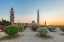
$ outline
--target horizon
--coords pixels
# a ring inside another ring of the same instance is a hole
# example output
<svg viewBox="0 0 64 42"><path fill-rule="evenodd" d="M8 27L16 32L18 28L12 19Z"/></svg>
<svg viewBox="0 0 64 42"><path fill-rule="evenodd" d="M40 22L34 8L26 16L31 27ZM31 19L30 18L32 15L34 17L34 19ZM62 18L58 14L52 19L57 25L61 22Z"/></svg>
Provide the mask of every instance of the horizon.
<svg viewBox="0 0 64 42"><path fill-rule="evenodd" d="M17 22L24 23L30 23L34 20L36 23L37 21L37 11L39 8L39 13L40 17L39 15L40 19L40 24L43 25L44 25L44 24L46 20L47 25L64 25L64 1L62 0L0 0L0 19L1 21L3 17L4 20L10 21L10 17L8 16L10 16L10 12L11 8L12 7L14 11L15 21L14 19L15 22L13 23L19 23Z"/></svg>

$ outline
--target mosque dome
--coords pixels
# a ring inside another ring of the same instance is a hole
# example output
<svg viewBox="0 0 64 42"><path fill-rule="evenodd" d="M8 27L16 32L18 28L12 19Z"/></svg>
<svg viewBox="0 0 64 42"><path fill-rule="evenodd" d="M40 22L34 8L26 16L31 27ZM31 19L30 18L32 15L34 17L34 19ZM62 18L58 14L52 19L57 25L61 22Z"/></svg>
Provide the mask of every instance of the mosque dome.
<svg viewBox="0 0 64 42"><path fill-rule="evenodd" d="M32 22L33 23L35 23L34 19Z"/></svg>

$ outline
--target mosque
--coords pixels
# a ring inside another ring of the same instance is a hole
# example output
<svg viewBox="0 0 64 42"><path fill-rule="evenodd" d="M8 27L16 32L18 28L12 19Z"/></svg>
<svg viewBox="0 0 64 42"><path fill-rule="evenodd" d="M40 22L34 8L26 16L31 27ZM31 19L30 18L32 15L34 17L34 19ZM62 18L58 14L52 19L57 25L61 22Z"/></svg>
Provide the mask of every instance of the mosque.
<svg viewBox="0 0 64 42"><path fill-rule="evenodd" d="M17 22L19 23L14 23L14 17L15 19L14 14L13 8L11 8L10 15L10 20L11 26L20 26L18 25L28 26L35 25L40 26L39 21L39 10L38 8L37 15L37 22L36 24L34 20L30 23L23 23Z"/></svg>

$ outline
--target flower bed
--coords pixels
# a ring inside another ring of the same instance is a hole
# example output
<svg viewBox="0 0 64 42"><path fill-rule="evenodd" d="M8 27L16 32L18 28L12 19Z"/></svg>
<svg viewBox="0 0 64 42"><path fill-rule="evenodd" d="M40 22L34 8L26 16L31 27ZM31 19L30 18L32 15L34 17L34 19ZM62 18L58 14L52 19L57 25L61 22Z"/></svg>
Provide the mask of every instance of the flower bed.
<svg viewBox="0 0 64 42"><path fill-rule="evenodd" d="M3 31L5 27L6 26L0 26L0 30L2 30Z"/></svg>

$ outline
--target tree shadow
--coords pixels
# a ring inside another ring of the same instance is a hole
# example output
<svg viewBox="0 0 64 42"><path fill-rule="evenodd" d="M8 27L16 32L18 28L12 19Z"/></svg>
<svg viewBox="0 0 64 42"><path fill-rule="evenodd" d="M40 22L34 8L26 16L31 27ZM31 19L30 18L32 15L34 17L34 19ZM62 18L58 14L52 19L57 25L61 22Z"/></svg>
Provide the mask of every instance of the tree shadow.
<svg viewBox="0 0 64 42"><path fill-rule="evenodd" d="M56 31L49 31L52 32L58 32Z"/></svg>
<svg viewBox="0 0 64 42"><path fill-rule="evenodd" d="M5 40L9 40L16 39L23 36L24 35L20 35L18 34L16 35L11 37L9 36L5 36L1 38L0 37L0 41Z"/></svg>
<svg viewBox="0 0 64 42"><path fill-rule="evenodd" d="M63 36L64 36L64 34L58 34Z"/></svg>
<svg viewBox="0 0 64 42"><path fill-rule="evenodd" d="M48 39L52 39L55 38L49 35L44 37L43 37L38 34L34 35L39 38L43 38L44 40Z"/></svg>

